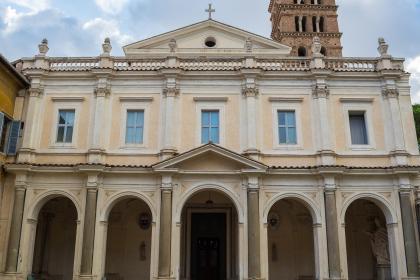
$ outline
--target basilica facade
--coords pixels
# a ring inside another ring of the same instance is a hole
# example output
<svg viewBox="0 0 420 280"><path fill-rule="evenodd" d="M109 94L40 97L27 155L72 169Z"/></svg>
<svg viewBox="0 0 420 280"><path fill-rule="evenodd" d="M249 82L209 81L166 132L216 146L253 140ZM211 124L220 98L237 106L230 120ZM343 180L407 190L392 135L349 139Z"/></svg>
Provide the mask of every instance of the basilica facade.
<svg viewBox="0 0 420 280"><path fill-rule="evenodd" d="M125 46L123 57L112 56L112 42L107 38L98 57L48 57L48 40L41 41L38 55L16 61L15 65L30 81L30 88L16 99L22 106L21 126L17 153L7 157L1 191L0 218L0 279L97 280L172 279L204 280L281 279L288 280L331 279L420 279L418 230L416 216L420 166L420 158L411 106L409 76L404 70L403 59L391 57L384 39L378 40L378 56L370 58L341 58L341 47L334 1L277 1L270 3L274 39L269 39L211 19ZM285 30L291 19L296 30Z"/></svg>

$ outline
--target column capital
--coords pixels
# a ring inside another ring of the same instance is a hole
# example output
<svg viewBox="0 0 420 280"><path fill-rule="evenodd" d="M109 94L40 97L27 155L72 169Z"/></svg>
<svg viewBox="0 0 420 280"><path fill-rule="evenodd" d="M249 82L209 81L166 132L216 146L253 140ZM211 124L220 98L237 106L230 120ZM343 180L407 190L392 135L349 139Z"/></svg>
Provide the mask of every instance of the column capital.
<svg viewBox="0 0 420 280"><path fill-rule="evenodd" d="M108 84L98 84L94 90L94 93L96 98L105 97L109 96L111 93L111 85L107 83Z"/></svg>
<svg viewBox="0 0 420 280"><path fill-rule="evenodd" d="M384 98L388 99L393 98L398 98L399 96L399 90L396 88L386 88L382 90L382 94Z"/></svg>
<svg viewBox="0 0 420 280"><path fill-rule="evenodd" d="M39 86L33 87L33 86L27 91L29 92L29 96L32 97L41 97L44 93L44 88L43 86Z"/></svg>
<svg viewBox="0 0 420 280"><path fill-rule="evenodd" d="M178 86L174 86L176 87L166 87L163 89L163 93L164 97L176 97L180 95L180 90Z"/></svg>

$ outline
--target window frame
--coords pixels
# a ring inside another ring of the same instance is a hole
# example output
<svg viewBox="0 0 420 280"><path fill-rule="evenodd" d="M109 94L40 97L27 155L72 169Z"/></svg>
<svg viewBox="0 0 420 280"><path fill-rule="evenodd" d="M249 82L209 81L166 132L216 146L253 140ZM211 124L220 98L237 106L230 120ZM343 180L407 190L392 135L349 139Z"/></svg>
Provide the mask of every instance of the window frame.
<svg viewBox="0 0 420 280"><path fill-rule="evenodd" d="M353 103L347 103L343 104L343 109L345 124L345 131L347 146L348 149L354 151L366 151L375 150L376 148L375 136L374 133L372 119L373 121L372 112L372 107L371 102L361 102L357 103L355 102ZM364 145L353 144L352 142L350 124L350 115L352 112L363 113L364 115L368 144Z"/></svg>
<svg viewBox="0 0 420 280"><path fill-rule="evenodd" d="M125 125L125 137L124 141L125 145L130 146L139 146L143 145L144 141L145 120L145 110L143 109L127 109L125 112L126 115L125 120L126 118ZM129 128L128 121L128 116L130 112L137 113L142 113L143 115L143 121L141 125L138 125L136 121L135 125L131 128L137 129L141 129L142 131L141 138L139 143L136 142L132 143L130 142L129 144L127 141L127 133Z"/></svg>
<svg viewBox="0 0 420 280"><path fill-rule="evenodd" d="M120 129L119 150L143 150L148 148L149 144L150 112L149 107L152 101L152 100L143 101L138 101L134 100L134 101L129 100L124 102L121 98L120 103L121 105L120 110ZM136 144L138 143L126 143L127 123L128 111L143 111L144 116L143 121L143 139L142 143Z"/></svg>
<svg viewBox="0 0 420 280"><path fill-rule="evenodd" d="M218 110L211 110L203 109L205 110L201 110L201 117L200 121L201 131L201 141L200 141L202 145L203 145L207 144L211 142L218 145L219 143L220 145L220 111ZM217 142L211 140L211 131L213 128L217 128L218 132L218 137ZM203 124L203 116L205 113L209 113L209 121L210 119L209 125L205 127ZM218 121L218 122L217 126L212 126L211 120L212 116L212 114L214 114L217 113ZM203 129L207 129L209 134L209 138L207 142L203 141Z"/></svg>
<svg viewBox="0 0 420 280"><path fill-rule="evenodd" d="M278 137L278 144L281 145L297 145L297 134L296 115L296 111L294 110L277 110L277 127L278 133L277 131ZM281 112L286 114L286 119L288 114L293 113L294 117L294 124L293 126L289 126L287 123L287 120L286 123L284 125L280 124L279 120ZM289 142L288 131L290 128L294 128L295 132L295 143L293 143ZM281 142L280 135L280 129L283 128L284 128L286 132L286 142L284 143Z"/></svg>
<svg viewBox="0 0 420 280"><path fill-rule="evenodd" d="M273 123L272 121L273 137L273 146L274 150L299 150L303 149L303 145L302 118L301 119L302 114L301 112L302 100L294 101L295 100L289 101L285 100L282 102L273 101L272 110L272 117ZM281 111L291 111L295 112L296 139L296 144L280 144L280 140L279 129L280 125L279 123L278 112Z"/></svg>
<svg viewBox="0 0 420 280"><path fill-rule="evenodd" d="M4 123L0 124L1 131L0 129L0 154L5 155L7 155L7 149L8 145L9 137L11 126L14 120L7 114L3 112L1 112L3 115L3 122ZM3 140L4 145L5 146L1 147L1 143ZM7 120L7 124L6 122ZM4 134L3 132L4 130Z"/></svg>
<svg viewBox="0 0 420 280"><path fill-rule="evenodd" d="M74 132L75 128L75 123L76 113L75 109L59 109L57 113L58 113L56 126L56 131L55 142L58 144L69 144L73 143L73 139L75 134ZM67 124L67 119L66 121L65 119L66 123L62 124L59 123L60 119L60 114L61 112L70 113L70 112L73 113L73 122L70 126L70 124ZM63 141L58 141L58 133L61 127L65 128L64 129L63 136ZM66 133L70 127L72 128L71 139L70 143L66 141L67 135Z"/></svg>
<svg viewBox="0 0 420 280"><path fill-rule="evenodd" d="M54 115L53 118L53 125L50 131L50 144L49 149L75 149L78 142L79 136L79 123L80 111L81 103L77 102L56 103L53 110ZM58 131L59 113L60 110L74 110L74 114L75 114L74 118L73 129L72 142L66 143L57 142ZM45 127L44 129L49 129Z"/></svg>
<svg viewBox="0 0 420 280"><path fill-rule="evenodd" d="M201 111L219 111L219 143L215 143L216 145L225 146L225 138L226 112L225 108L226 104L226 101L220 101L196 101L196 132L195 139L196 146L206 145L202 144L201 133L202 116Z"/></svg>

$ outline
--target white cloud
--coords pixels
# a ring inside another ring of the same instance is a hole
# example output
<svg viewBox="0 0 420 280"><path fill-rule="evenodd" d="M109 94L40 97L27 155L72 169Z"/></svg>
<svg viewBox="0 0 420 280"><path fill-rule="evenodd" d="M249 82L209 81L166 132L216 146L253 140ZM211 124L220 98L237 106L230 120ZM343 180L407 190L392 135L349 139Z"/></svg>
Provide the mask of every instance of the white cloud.
<svg viewBox="0 0 420 280"><path fill-rule="evenodd" d="M90 32L100 40L103 41L106 37L110 37L114 41L115 41L120 45L125 45L133 41L132 37L121 32L118 22L114 20L107 20L100 18L96 18L87 22L83 26L83 30Z"/></svg>
<svg viewBox="0 0 420 280"><path fill-rule="evenodd" d="M102 10L107 13L112 14L116 14L120 13L129 1L130 0L95 0L96 5Z"/></svg>
<svg viewBox="0 0 420 280"><path fill-rule="evenodd" d="M412 101L415 103L420 103L420 56L416 56L418 57L412 58L407 60L407 71L411 73L412 74L411 76L410 83L412 87L412 94L411 92L412 97Z"/></svg>
<svg viewBox="0 0 420 280"><path fill-rule="evenodd" d="M47 9L50 7L50 1L48 0L6 0L6 2L20 6L28 9L31 11L35 12Z"/></svg>

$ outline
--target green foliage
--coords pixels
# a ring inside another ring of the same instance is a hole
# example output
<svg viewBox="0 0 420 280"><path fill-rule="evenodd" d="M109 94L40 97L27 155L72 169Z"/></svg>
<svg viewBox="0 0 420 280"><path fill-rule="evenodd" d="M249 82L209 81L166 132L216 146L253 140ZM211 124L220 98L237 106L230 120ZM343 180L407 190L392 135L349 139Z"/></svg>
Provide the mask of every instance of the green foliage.
<svg viewBox="0 0 420 280"><path fill-rule="evenodd" d="M417 135L417 139L420 146L420 104L416 104L414 105L413 106L413 111L415 123L416 131Z"/></svg>

